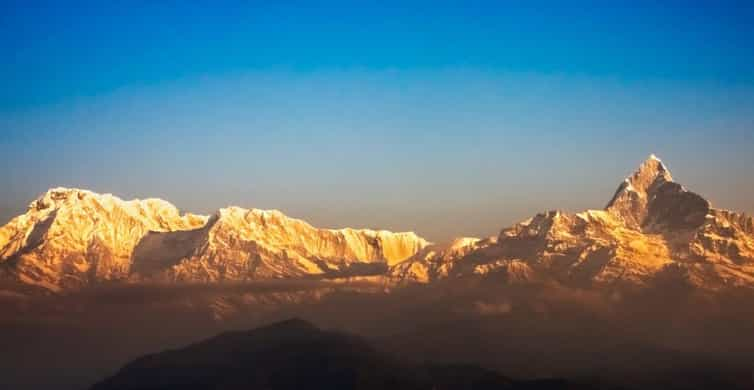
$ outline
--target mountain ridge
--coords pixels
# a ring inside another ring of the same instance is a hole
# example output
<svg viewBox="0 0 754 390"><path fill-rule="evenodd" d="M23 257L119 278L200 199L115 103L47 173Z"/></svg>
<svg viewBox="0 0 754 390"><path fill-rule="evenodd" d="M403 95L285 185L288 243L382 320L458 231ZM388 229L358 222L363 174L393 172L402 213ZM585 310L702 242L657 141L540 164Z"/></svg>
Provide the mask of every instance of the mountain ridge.
<svg viewBox="0 0 754 390"><path fill-rule="evenodd" d="M496 236L471 243L461 250L455 248L461 255L451 255L447 250L428 254L423 252L388 271L389 276L395 283L428 283L434 280L463 276L496 274L500 278L512 282L546 279L580 287L594 287L604 285L644 286L669 278L685 284L711 290L732 286L754 287L754 219L744 214L713 208L710 202L675 182L665 164L653 154L631 175L623 181L603 210L588 210L577 213L554 211L545 212L503 230Z"/></svg>
<svg viewBox="0 0 754 390"><path fill-rule="evenodd" d="M408 257L430 243L412 232L394 233L384 230L358 229L318 229L301 220L290 218L276 210L243 209L237 206L221 209L212 216L181 214L171 203L158 199L125 201L110 194L101 195L86 190L63 188L52 188L30 203L27 213L16 217L0 229L0 274L7 278L55 292L86 286L96 282L118 280L143 280L145 271L160 280L196 281L243 280L261 277L291 277L308 273L319 274L338 269L356 262L381 262L392 264ZM133 274L131 267L135 264L142 275Z"/></svg>
<svg viewBox="0 0 754 390"><path fill-rule="evenodd" d="M572 213L560 211L545 212L501 230L497 235L482 239L463 237L446 244L434 244L413 233L366 229L319 229L300 219L288 217L280 211L226 207L209 216L182 213L169 202L155 198L125 201L110 194L98 194L81 189L52 188L30 203L28 211L0 228L0 278L57 292L109 281L219 282L334 275L356 269L352 276L359 276L359 266L381 266L381 280L388 286L430 282L453 277L495 277L514 283L545 279L580 287L619 286L645 286L670 279L691 286L712 290L728 287L754 287L754 220L745 214L714 208L708 200L675 182L665 163L653 154L623 181L603 209Z"/></svg>

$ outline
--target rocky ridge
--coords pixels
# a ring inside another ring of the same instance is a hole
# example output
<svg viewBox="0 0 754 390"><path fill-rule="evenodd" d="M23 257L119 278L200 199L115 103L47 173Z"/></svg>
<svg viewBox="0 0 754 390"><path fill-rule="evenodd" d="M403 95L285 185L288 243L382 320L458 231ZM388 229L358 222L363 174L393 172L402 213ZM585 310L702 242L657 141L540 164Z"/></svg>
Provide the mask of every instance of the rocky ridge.
<svg viewBox="0 0 754 390"><path fill-rule="evenodd" d="M109 194L102 195L79 189L55 188L48 191L30 204L26 213L13 219L0 229L0 278L49 291L75 289L107 281L144 280L210 282L224 280L242 280L301 276L343 272L356 264L392 265L409 257L429 244L413 233L396 233L363 229L317 229L302 221L288 217L278 211L250 210L234 207L222 209L210 217L191 214L181 214L177 208L166 201L155 199L125 201Z"/></svg>
<svg viewBox="0 0 754 390"><path fill-rule="evenodd" d="M660 159L652 154L631 177L626 178L604 210L590 210L574 214L557 211L543 213L501 231L498 236L468 242L439 251L423 251L404 262L391 268L388 273L392 283L426 283L441 279L474 275L489 276L515 283L534 280L552 280L579 287L593 287L609 285L644 286L670 280L690 286L713 290L734 286L754 287L754 219L745 215L711 207L710 202L673 181L670 172Z"/></svg>

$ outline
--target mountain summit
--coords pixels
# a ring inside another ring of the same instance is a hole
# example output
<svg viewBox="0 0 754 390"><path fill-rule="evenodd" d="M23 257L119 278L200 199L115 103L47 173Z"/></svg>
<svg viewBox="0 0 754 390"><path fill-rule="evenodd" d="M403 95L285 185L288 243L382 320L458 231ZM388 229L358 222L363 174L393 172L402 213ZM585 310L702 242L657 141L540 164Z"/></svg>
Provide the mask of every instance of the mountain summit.
<svg viewBox="0 0 754 390"><path fill-rule="evenodd" d="M608 212L622 219L625 224L633 228L661 231L665 228L674 229L694 228L703 224L711 206L709 202L697 194L688 191L673 181L671 174L659 158L652 154L632 176L626 179L620 186L606 208Z"/></svg>
<svg viewBox="0 0 754 390"><path fill-rule="evenodd" d="M391 268L389 275L396 283L429 282L439 279L476 275L501 279L514 283L535 280L556 280L561 283L583 287L614 285L644 286L671 280L710 290L733 286L754 287L754 220L746 215L713 208L707 200L674 182L669 170L660 159L652 155L629 177L624 180L604 210L590 210L574 214L557 211L542 213L501 231L498 236L471 242L461 248L448 249L429 247L405 262Z"/></svg>
<svg viewBox="0 0 754 390"><path fill-rule="evenodd" d="M623 218L626 223L636 227L641 226L647 214L648 203L658 189L664 184L673 182L671 174L659 158L652 154L639 168L633 175L625 179L605 209Z"/></svg>

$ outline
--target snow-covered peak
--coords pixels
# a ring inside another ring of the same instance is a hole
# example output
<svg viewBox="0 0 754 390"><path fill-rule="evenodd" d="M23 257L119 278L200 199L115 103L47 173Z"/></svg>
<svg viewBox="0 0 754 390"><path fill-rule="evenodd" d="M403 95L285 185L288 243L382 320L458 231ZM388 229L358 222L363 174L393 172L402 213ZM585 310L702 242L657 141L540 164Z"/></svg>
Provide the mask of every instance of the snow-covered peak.
<svg viewBox="0 0 754 390"><path fill-rule="evenodd" d="M87 196L95 195L91 191L73 188L60 187L56 187L48 190L30 203L29 208L31 210L41 210L55 207L69 200L80 200Z"/></svg>
<svg viewBox="0 0 754 390"><path fill-rule="evenodd" d="M648 198L648 192L659 187L663 183L674 182L670 172L661 160L652 153L639 167L632 175L628 177L620 184L613 197L607 205L607 209L618 207L627 200L644 199Z"/></svg>
<svg viewBox="0 0 754 390"><path fill-rule="evenodd" d="M635 229L648 229L653 230L671 227L677 227L695 225L700 223L699 215L703 216L710 206L708 201L696 194L690 192L680 185L674 182L669 170L659 158L653 154L639 166L634 173L623 181L606 207L606 211L622 220L626 225Z"/></svg>
<svg viewBox="0 0 754 390"><path fill-rule="evenodd" d="M662 178L667 181L673 181L672 177L669 170L660 158L653 154L651 154L641 165L637 171L632 176L628 178L634 185L637 180L651 178L655 179Z"/></svg>

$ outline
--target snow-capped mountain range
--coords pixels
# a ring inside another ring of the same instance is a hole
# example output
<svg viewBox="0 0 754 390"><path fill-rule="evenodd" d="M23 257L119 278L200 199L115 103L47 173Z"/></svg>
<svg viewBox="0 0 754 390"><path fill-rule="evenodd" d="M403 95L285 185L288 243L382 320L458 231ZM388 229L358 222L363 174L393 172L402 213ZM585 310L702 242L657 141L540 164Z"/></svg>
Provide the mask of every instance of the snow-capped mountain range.
<svg viewBox="0 0 754 390"><path fill-rule="evenodd" d="M181 214L175 206L158 199L124 201L110 194L103 195L80 189L52 188L30 204L27 212L0 228L0 278L11 284L41 291L62 292L114 281L211 282L326 276L380 272L379 278L391 286L470 276L493 278L510 283L549 279L583 288L610 285L643 286L668 280L715 291L727 286L754 287L754 219L745 215L711 207L710 202L674 182L669 171L660 159L652 155L622 184L604 209L571 214L557 211L546 212L502 230L499 235L484 239L460 238L447 245L435 245L411 232L397 233L381 230L355 229L320 229L279 212L229 207L208 216Z"/></svg>

